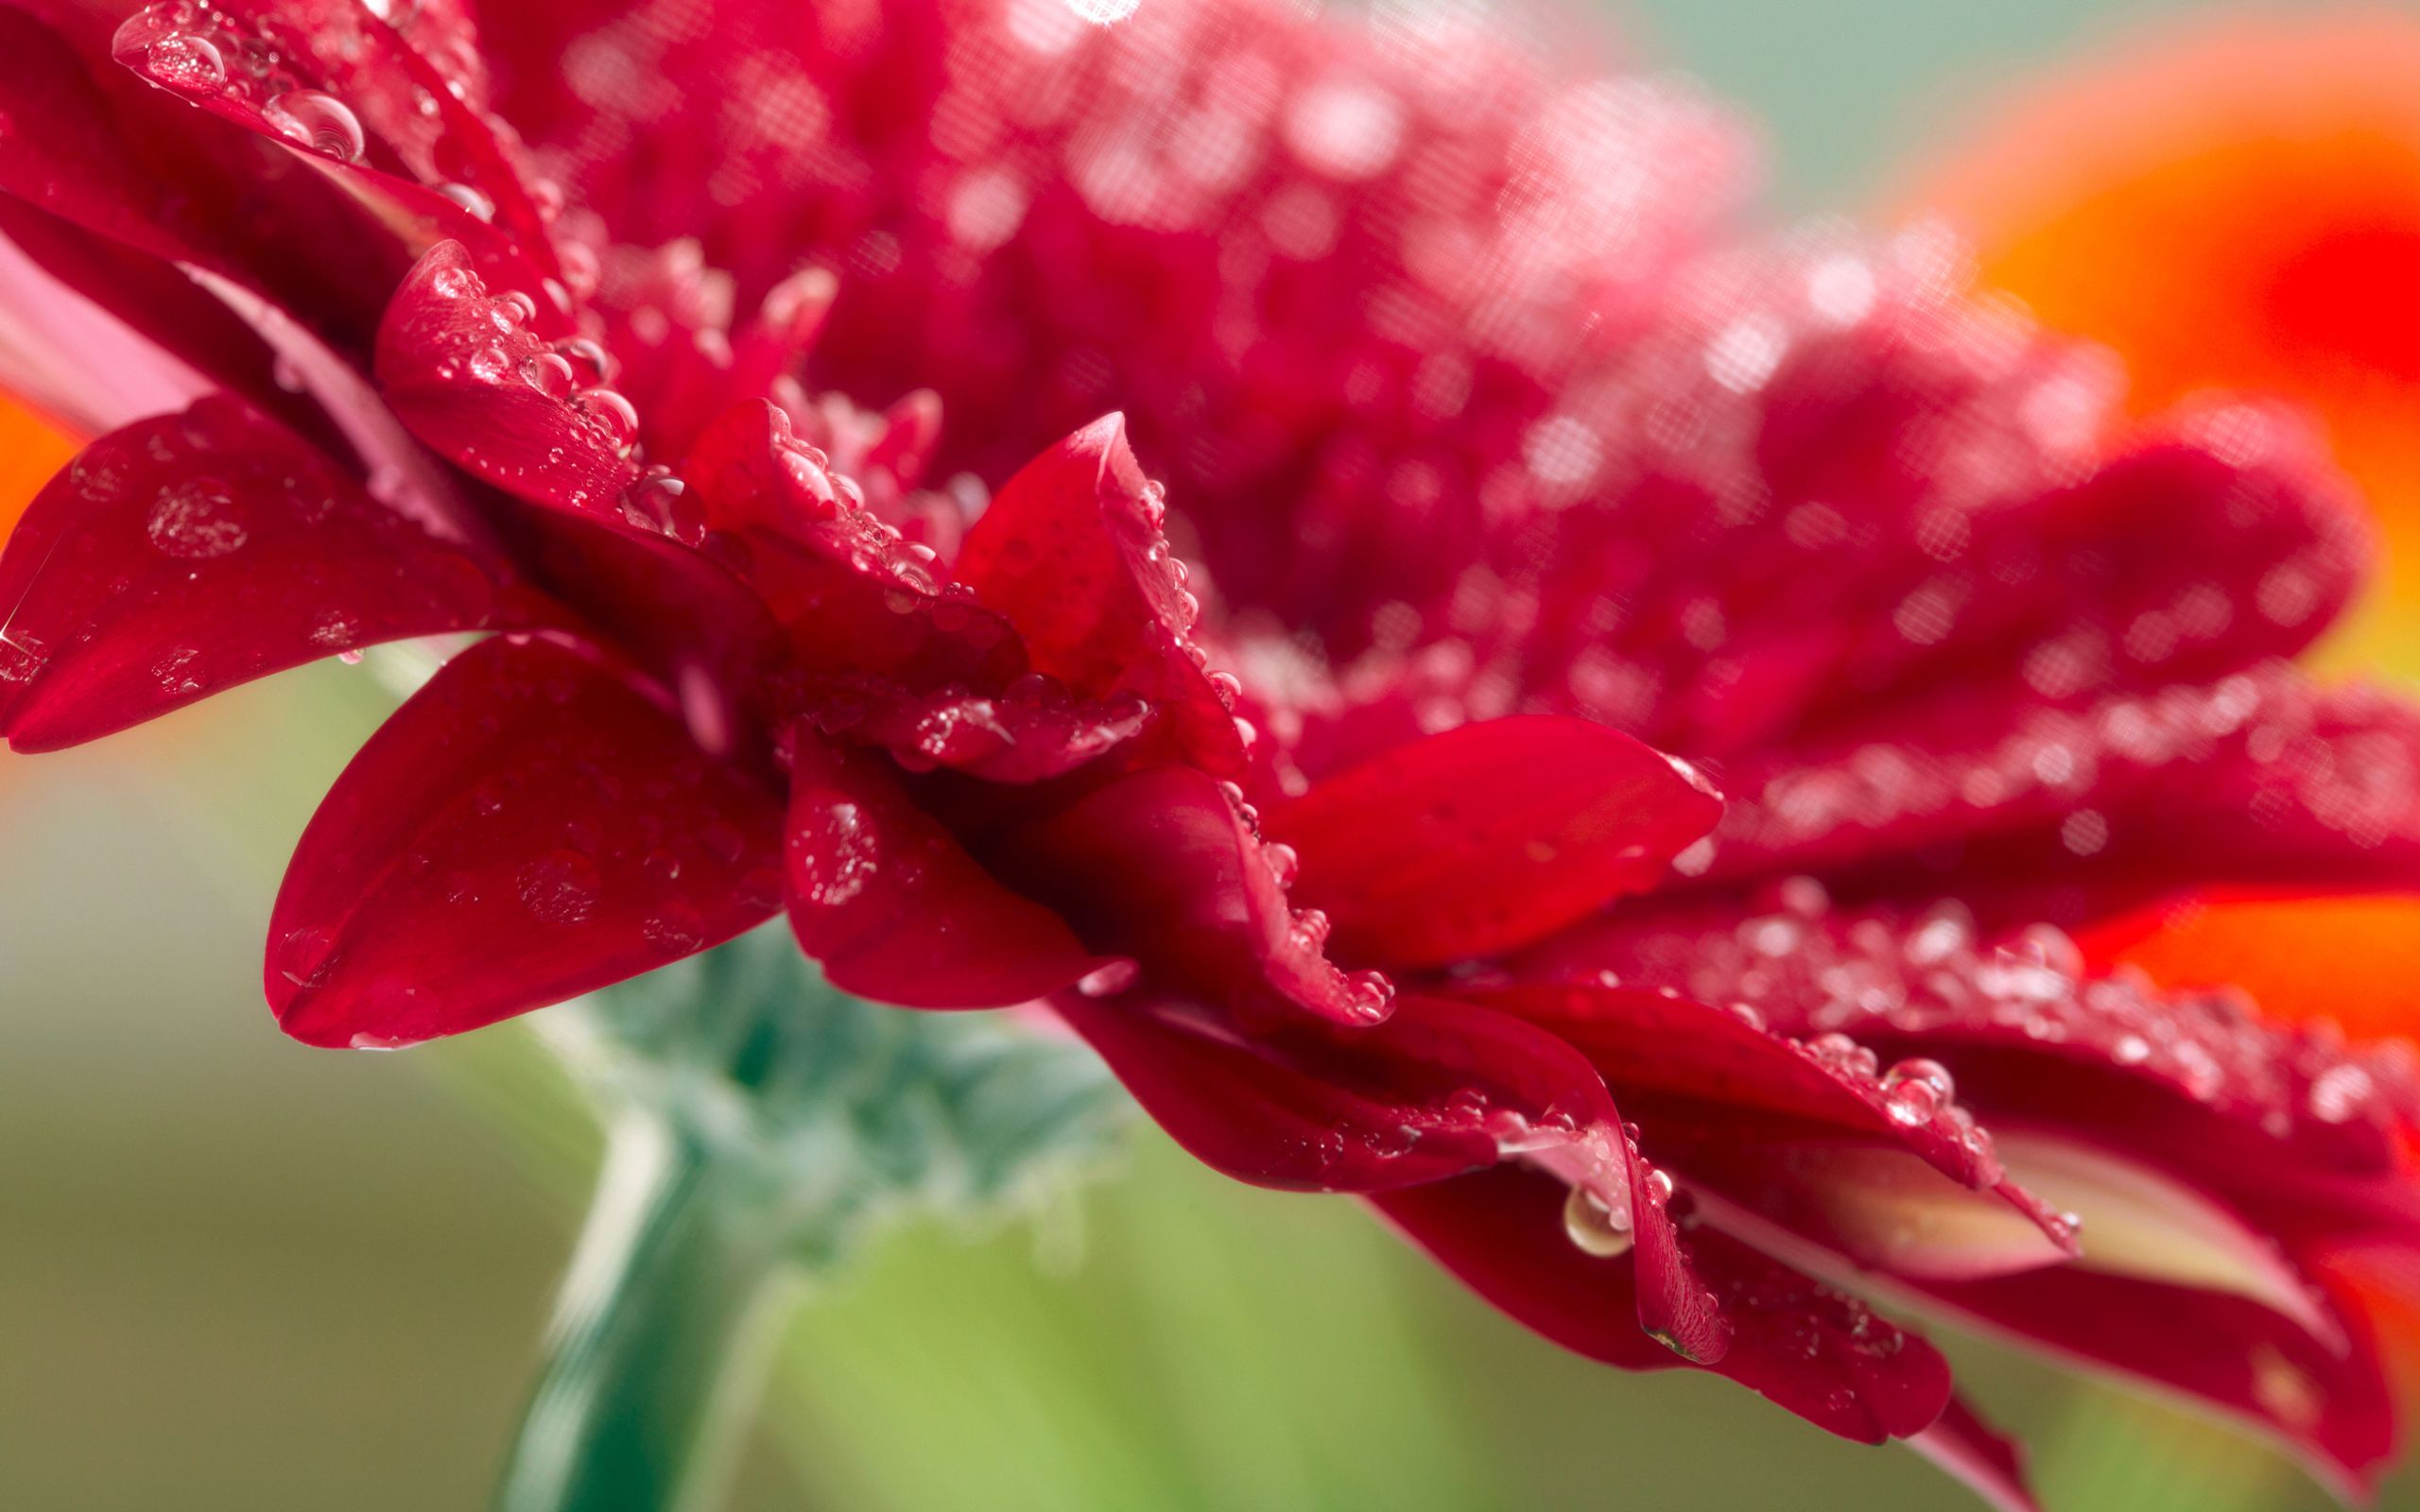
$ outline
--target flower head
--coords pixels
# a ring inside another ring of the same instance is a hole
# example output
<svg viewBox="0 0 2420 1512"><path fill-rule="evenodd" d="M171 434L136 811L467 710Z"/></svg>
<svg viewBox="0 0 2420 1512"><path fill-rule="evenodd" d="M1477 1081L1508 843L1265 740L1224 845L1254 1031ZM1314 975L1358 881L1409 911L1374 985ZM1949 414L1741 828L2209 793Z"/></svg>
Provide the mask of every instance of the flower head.
<svg viewBox="0 0 2420 1512"><path fill-rule="evenodd" d="M2394 1437L2371 1328L2341 1272L2412 1244L2405 1064L2085 969L2062 932L2209 885L2360 889L2408 884L2420 856L2414 714L2378 694L2318 689L2290 667L2359 579L2368 538L2290 420L2232 402L2132 425L2102 363L1963 290L1941 236L1721 235L1742 155L1720 116L1674 85L1558 77L1465 25L1421 16L1339 26L1261 0L1167 0L1103 27L1043 0L829 7L409 9L177 0L130 15L1 13L0 96L46 130L0 142L15 275L99 335L50 356L30 392L105 433L43 492L0 559L0 728L24 750L87 739L273 669L381 640L482 631L362 749L304 833L270 925L268 994L288 1032L320 1044L393 1045L473 1027L682 957L781 911L838 987L925 1008L1049 1001L1189 1149L1245 1180L1361 1194L1479 1292L1563 1344L1625 1367L1710 1367L1851 1438L1914 1437L2004 1499L2020 1498L2012 1453L1952 1394L1945 1363L1858 1295L1912 1297L2203 1397L2358 1480Z"/></svg>

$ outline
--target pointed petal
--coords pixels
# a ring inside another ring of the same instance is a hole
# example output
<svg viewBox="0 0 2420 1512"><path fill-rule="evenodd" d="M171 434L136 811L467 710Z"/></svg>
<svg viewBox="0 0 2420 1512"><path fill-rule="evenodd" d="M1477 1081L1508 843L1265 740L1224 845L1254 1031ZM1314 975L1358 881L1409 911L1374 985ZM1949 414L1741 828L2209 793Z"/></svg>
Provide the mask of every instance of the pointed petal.
<svg viewBox="0 0 2420 1512"><path fill-rule="evenodd" d="M1005 615L1023 637L1034 669L1059 679L1082 696L1103 700L1122 692L1140 696L1160 710L1185 759L1221 778L1241 776L1244 751L1225 701L1203 672L1191 636L1200 607L1184 590L1182 567L1167 554L1160 488L1146 478L1125 439L1122 417L1113 415L1073 435L1009 480L965 538L956 571L982 603Z"/></svg>
<svg viewBox="0 0 2420 1512"><path fill-rule="evenodd" d="M1267 816L1268 834L1293 846L1301 856L1300 900L1324 909L1335 923L1338 947L1350 957L1389 964L1431 966L1518 947L1583 917L1616 896L1654 885L1671 856L1710 830L1720 814L1720 799L1694 774L1631 738L1588 721L1531 715L1472 724L1397 748L1327 780Z"/></svg>
<svg viewBox="0 0 2420 1512"><path fill-rule="evenodd" d="M1056 915L1008 889L984 871L938 821L917 807L878 755L842 749L805 729L795 732L786 854L789 919L802 945L837 987L861 996L910 1007L1004 1007L1044 997L1111 963L1089 954Z"/></svg>
<svg viewBox="0 0 2420 1512"><path fill-rule="evenodd" d="M2008 1175L1939 1070L1915 1063L1885 1073L1876 1058L1841 1040L1801 1042L1771 1031L1754 1015L1710 1007L1674 993L1579 983L1460 988L1458 994L1547 1028L1587 1055L1646 1133L1656 1157L1756 1211L1821 1224L1838 1247L1877 1264L1891 1257L1997 1271L2055 1263L2076 1252L2072 1234L2052 1210ZM1893 1238L1890 1249L1851 1243L1845 1229Z"/></svg>
<svg viewBox="0 0 2420 1512"><path fill-rule="evenodd" d="M2013 1176L2040 1195L2081 1217L2084 1235L2083 1268L2245 1297L2281 1313L2322 1340L2336 1339L2339 1328L2302 1276L2287 1262L2274 1239L2261 1234L2207 1196L2147 1165L2050 1132L2002 1125L1996 1129L1996 1152Z"/></svg>
<svg viewBox="0 0 2420 1512"><path fill-rule="evenodd" d="M312 1044L384 1048L458 1032L576 995L724 940L769 917L780 907L779 805L761 787L698 751L681 726L618 667L566 644L505 637L488 640L455 659L372 737L337 782L302 835L273 912L265 984L285 1031Z"/></svg>
<svg viewBox="0 0 2420 1512"><path fill-rule="evenodd" d="M2198 1265L2197 1282L2225 1275L2229 1287L2277 1302L2291 1276L2261 1256L2273 1241L2294 1267L2314 1251L2358 1236L2420 1236L2403 1146L2420 1103L2408 1053L2265 1023L2226 997L2155 994L2137 977L2085 978L2074 948L2055 932L2031 931L1996 945L1977 936L1962 914L1941 909L1916 919L1835 910L1601 930L1572 945L1578 959L1638 984L1747 1003L1778 1031L1806 1034L1869 1066L1920 1057L1954 1079L1958 1100L2020 1139L2048 1133L2095 1152L2090 1165L2071 1172L2072 1157L2046 1165L2053 1200L2064 1178L2083 1203L2114 1202L2120 1222L2158 1234L2130 1247ZM1652 1115L1653 1103L1611 1078L1634 1118ZM2087 1265L2095 1247L2089 1227L2081 1237ZM1599 1056L1578 1030L1555 1027Z"/></svg>
<svg viewBox="0 0 2420 1512"><path fill-rule="evenodd" d="M1930 1298L2026 1345L2115 1370L2186 1395L2262 1430L2302 1454L2330 1484L2359 1495L2392 1454L2396 1441L2395 1412L2377 1345L2356 1314L2345 1312L2350 1347L2333 1349L2273 1310L2238 1297L2073 1268L2057 1268L2014 1277L1923 1287Z"/></svg>
<svg viewBox="0 0 2420 1512"><path fill-rule="evenodd" d="M1876 1316L1859 1302L1786 1268L1710 1228L1686 1230L1682 1241L1698 1274L1705 1279L1731 1331L1729 1347L1711 1367L1832 1433L1868 1444L1918 1434L1937 1419L1950 1396L1949 1367L1930 1345ZM1626 1369L1654 1369L1685 1363L1682 1357L1647 1343L1636 1319L1632 1259L1586 1254L1565 1232L1563 1189L1530 1172L1500 1170L1376 1194L1373 1200L1411 1239L1507 1314L1570 1349Z"/></svg>
<svg viewBox="0 0 2420 1512"><path fill-rule="evenodd" d="M1934 1424L1910 1440L1910 1446L1972 1490L1996 1512L2041 1512L2026 1479L2022 1446L1995 1430L1973 1411L1962 1395L1954 1395Z"/></svg>
<svg viewBox="0 0 2420 1512"><path fill-rule="evenodd" d="M532 302L515 293L491 298L490 288L460 242L440 242L422 256L396 290L378 329L375 369L379 387L398 416L421 440L465 470L525 500L619 523L623 492L640 474L627 452L637 432L625 401L604 388L559 396L532 377L551 345L527 326Z"/></svg>
<svg viewBox="0 0 2420 1512"><path fill-rule="evenodd" d="M0 727L18 749L52 749L111 732L251 679L383 640L536 622L551 612L500 557L372 498L323 455L234 399L203 399L185 413L139 421L93 443L38 496L0 562Z"/></svg>

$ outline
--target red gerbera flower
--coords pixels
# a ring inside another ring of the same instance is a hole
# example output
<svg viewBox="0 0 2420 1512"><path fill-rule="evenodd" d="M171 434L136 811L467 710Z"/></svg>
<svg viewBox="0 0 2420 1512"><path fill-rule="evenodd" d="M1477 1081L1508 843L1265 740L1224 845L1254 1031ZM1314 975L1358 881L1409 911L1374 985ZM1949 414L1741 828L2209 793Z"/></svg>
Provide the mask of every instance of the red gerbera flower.
<svg viewBox="0 0 2420 1512"><path fill-rule="evenodd" d="M2192 888L2408 885L2420 860L2413 713L2375 694L2316 690L2285 664L2342 604L2368 547L2325 470L2280 417L2238 404L2123 427L2101 366L1960 289L1939 237L1727 247L1711 236L1741 158L1724 124L1685 91L1635 78L1565 83L1451 25L1317 26L1275 0L1158 0L1105 29L1052 0L851 7L501 7L475 30L458 4L0 8L0 147L17 304L74 336L29 390L105 434L43 493L0 560L0 729L26 750L93 737L267 671L384 639L483 630L357 756L304 835L271 921L267 987L285 1028L314 1043L393 1045L476 1026L697 951L782 909L838 986L921 1007L1051 1001L1188 1148L1246 1180L1362 1194L1478 1290L1554 1339L1618 1366L1712 1367L1847 1437L1921 1441L1997 1496L2020 1502L2012 1452L1954 1399L1942 1357L1841 1287L1918 1300L2181 1390L2273 1431L2344 1481L2367 1475L2394 1435L2372 1329L2344 1279L2420 1239L2401 1143L2413 1103L2407 1065L2126 978L2088 980L2060 932ZM1140 469L1113 404L1176 482L1176 513Z"/></svg>

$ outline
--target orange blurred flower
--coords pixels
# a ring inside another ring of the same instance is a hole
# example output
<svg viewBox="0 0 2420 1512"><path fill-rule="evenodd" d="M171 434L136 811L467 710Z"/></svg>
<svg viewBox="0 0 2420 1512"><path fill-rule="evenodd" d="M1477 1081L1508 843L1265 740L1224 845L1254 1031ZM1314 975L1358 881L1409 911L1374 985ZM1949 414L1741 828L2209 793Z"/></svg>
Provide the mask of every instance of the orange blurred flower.
<svg viewBox="0 0 2420 1512"><path fill-rule="evenodd" d="M0 395L0 540L5 540L27 504L43 483L68 461L75 449L74 443L44 419Z"/></svg>
<svg viewBox="0 0 2420 1512"><path fill-rule="evenodd" d="M2334 643L2334 662L2420 673L2420 17L2367 11L2319 19L2241 18L2192 31L2161 33L2017 95L1978 135L1920 176L1910 200L1944 212L1978 243L1984 277L2024 299L2048 324L2104 341L2124 355L2134 374L2133 404L2148 412L2199 387L2242 388L2286 394L2320 415L2341 459L2374 500L2393 550L2390 579Z"/></svg>
<svg viewBox="0 0 2420 1512"><path fill-rule="evenodd" d="M2322 659L2338 668L2420 674L2420 16L2364 10L2322 17L2236 18L2183 32L2171 26L2017 94L1972 138L1920 173L1908 201L1945 215L1976 241L1983 277L2025 300L2047 324L2100 340L2122 353L2134 374L2133 404L2151 411L2198 388L2225 387L2278 393L2312 409L2376 510L2390 550L2389 573ZM2362 900L2210 898L2105 932L2083 943L2104 964L2129 960L2171 988L2236 982L2282 1017L2334 1020L2357 1034L2410 1034L2420 1027L2420 898Z"/></svg>

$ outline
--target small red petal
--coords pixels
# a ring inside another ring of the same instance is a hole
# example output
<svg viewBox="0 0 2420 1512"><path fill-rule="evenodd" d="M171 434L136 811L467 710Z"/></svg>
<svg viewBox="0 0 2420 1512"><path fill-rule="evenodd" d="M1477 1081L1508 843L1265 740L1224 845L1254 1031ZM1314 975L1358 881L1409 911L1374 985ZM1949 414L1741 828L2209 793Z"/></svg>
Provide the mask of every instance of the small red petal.
<svg viewBox="0 0 2420 1512"><path fill-rule="evenodd" d="M428 249L396 290L378 330L375 372L380 389L404 423L423 441L467 471L525 500L619 522L623 492L641 473L627 453L636 437L636 420L619 395L604 388L563 393L544 381L541 364L552 347L529 326L533 302L516 293L494 298L461 243L447 240Z"/></svg>
<svg viewBox="0 0 2420 1512"><path fill-rule="evenodd" d="M501 555L372 498L322 454L238 402L215 396L180 414L139 421L93 443L35 499L0 564L0 728L18 749L52 749L111 732L256 677L358 647L403 637L533 623L550 613L543 599L519 586Z"/></svg>
<svg viewBox="0 0 2420 1512"><path fill-rule="evenodd" d="M772 915L781 905L780 808L770 795L697 750L683 729L623 671L586 652L549 642L495 637L455 659L371 739L334 786L302 836L273 911L266 974L268 1000L286 1033L317 1045L390 1047L465 1030L596 988L724 940Z"/></svg>
<svg viewBox="0 0 2420 1512"><path fill-rule="evenodd" d="M1339 950L1349 957L1384 964L1436 965L1520 946L1585 916L1615 897L1654 885L1671 856L1705 833L1720 816L1720 799L1658 752L1602 726L1571 718L1528 715L1470 725L1397 748L1322 782L1268 816L1269 834L1294 847L1301 856L1300 900L1324 909L1334 921Z"/></svg>
<svg viewBox="0 0 2420 1512"><path fill-rule="evenodd" d="M1244 766L1243 747L1226 705L1204 672L1191 636L1199 607L1184 588L1162 529L1160 489L1145 477L1124 437L1123 419L1114 414L1078 432L1028 465L1003 487L965 538L956 571L982 603L1005 615L1023 637L1034 669L1061 679L1081 696L1104 700L1121 693L1137 695L1160 709L1186 760L1220 777L1239 777Z"/></svg>
<svg viewBox="0 0 2420 1512"><path fill-rule="evenodd" d="M1111 963L1087 953L1063 922L1045 908L1009 890L981 868L939 822L917 807L879 756L845 750L803 729L795 731L786 849L788 917L805 953L821 961L834 986L864 997L914 1007L1001 1007L1046 996Z"/></svg>

